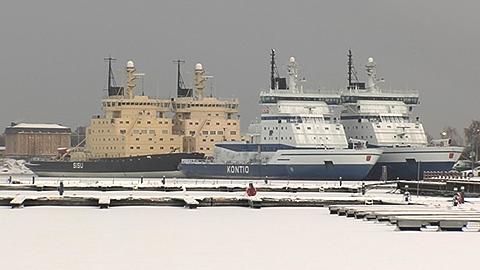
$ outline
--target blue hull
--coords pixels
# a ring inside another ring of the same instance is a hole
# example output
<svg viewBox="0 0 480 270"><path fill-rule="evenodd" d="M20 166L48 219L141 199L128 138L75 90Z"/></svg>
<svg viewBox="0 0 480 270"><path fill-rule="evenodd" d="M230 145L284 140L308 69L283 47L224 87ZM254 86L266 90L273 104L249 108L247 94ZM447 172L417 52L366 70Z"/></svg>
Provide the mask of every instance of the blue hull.
<svg viewBox="0 0 480 270"><path fill-rule="evenodd" d="M454 164L453 160L452 162L419 162L421 163L414 162L392 163L382 163L378 162L373 168L370 172L367 177L370 180L380 180L382 173L382 166L387 166L387 178L391 180L397 180L395 179L406 180L417 180L418 176L423 180L423 173L426 171L450 171Z"/></svg>
<svg viewBox="0 0 480 270"><path fill-rule="evenodd" d="M186 164L180 163L179 168L185 176L195 178L249 179L263 179L302 180L339 180L341 176L341 180L354 180L356 181L365 179L373 165L358 164L360 165L331 165L327 166L323 165L280 165L240 164L234 164L236 165L210 163L202 164Z"/></svg>

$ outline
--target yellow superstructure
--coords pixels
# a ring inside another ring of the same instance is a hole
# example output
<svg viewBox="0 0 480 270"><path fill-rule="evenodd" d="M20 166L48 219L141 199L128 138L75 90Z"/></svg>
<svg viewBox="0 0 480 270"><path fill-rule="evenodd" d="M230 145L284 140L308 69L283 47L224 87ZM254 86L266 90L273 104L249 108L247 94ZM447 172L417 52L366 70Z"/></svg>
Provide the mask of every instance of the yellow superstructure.
<svg viewBox="0 0 480 270"><path fill-rule="evenodd" d="M102 101L103 115L94 116L87 130L86 138L87 148L93 158L135 156L177 152L200 152L212 156L215 143L225 141L240 141L240 123L238 117L238 99L222 100L212 97L204 97L203 94L205 78L202 66L197 63L195 71L195 96L169 99L158 99L145 96L137 96L134 92L136 75L133 62L129 61L127 65L127 80L125 94L122 90L119 95L111 95Z"/></svg>

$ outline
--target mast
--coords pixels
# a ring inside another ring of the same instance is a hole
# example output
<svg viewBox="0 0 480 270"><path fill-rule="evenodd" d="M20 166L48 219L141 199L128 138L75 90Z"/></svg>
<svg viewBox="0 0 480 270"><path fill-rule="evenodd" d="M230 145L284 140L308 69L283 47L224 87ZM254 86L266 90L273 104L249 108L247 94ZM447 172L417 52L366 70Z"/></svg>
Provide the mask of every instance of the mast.
<svg viewBox="0 0 480 270"><path fill-rule="evenodd" d="M177 97L179 96L181 91L184 87L184 84L183 79L181 75L181 64L185 63L185 61L183 60L178 59L173 61L173 62L177 64Z"/></svg>
<svg viewBox="0 0 480 270"><path fill-rule="evenodd" d="M108 61L108 83L107 90L110 95L113 85L112 87L112 82L114 82L114 80L112 68L112 61L113 61L117 60L115 59L110 56L106 58L103 59L106 61Z"/></svg>
<svg viewBox="0 0 480 270"><path fill-rule="evenodd" d="M352 85L352 72L353 68L352 53L350 49L348 51L348 86L351 87Z"/></svg>
<svg viewBox="0 0 480 270"><path fill-rule="evenodd" d="M276 90L275 73L275 50L273 49L271 49L271 76L270 81L271 79L271 84L270 89L274 90L275 88Z"/></svg>

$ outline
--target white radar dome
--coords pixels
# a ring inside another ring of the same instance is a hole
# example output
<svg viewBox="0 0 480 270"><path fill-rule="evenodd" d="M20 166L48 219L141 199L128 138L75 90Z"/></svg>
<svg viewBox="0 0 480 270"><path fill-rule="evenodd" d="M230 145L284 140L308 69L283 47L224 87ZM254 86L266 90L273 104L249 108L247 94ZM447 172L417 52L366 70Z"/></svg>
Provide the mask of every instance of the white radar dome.
<svg viewBox="0 0 480 270"><path fill-rule="evenodd" d="M127 68L134 68L134 62L130 60L130 61L127 62Z"/></svg>
<svg viewBox="0 0 480 270"><path fill-rule="evenodd" d="M197 63L195 66L195 70L203 70L203 67L201 63Z"/></svg>
<svg viewBox="0 0 480 270"><path fill-rule="evenodd" d="M289 61L291 62L289 63L294 63L295 62L295 58L293 57L294 56L290 57Z"/></svg>
<svg viewBox="0 0 480 270"><path fill-rule="evenodd" d="M369 57L368 60L369 63L373 63L374 61L375 60L371 57Z"/></svg>

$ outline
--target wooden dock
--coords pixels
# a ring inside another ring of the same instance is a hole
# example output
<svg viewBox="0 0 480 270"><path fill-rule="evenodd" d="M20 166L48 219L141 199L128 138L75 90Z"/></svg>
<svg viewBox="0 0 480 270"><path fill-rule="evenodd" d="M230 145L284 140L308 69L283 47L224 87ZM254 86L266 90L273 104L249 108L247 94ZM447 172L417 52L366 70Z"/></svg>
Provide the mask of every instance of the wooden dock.
<svg viewBox="0 0 480 270"><path fill-rule="evenodd" d="M10 204L12 208L19 208L23 207L26 197L22 195L16 195L10 202Z"/></svg>
<svg viewBox="0 0 480 270"><path fill-rule="evenodd" d="M373 220L379 222L385 222L396 225L399 230L413 230L417 231L432 230L455 231L476 231L480 230L480 211L475 209L464 209L460 208L420 205L414 205L404 204L402 205L373 205L369 206L365 205L333 205L329 207L330 213L348 217L353 217L368 220Z"/></svg>
<svg viewBox="0 0 480 270"><path fill-rule="evenodd" d="M110 204L110 198L107 196L103 196L98 199L98 204L101 209L104 209L109 208Z"/></svg>
<svg viewBox="0 0 480 270"><path fill-rule="evenodd" d="M348 205L362 205L371 200L375 205L389 203L381 200L373 200L369 197L332 197L326 196L321 198L281 197L256 196L255 197L237 196L231 196L227 197L211 195L211 196L194 197L190 195L186 194L178 196L169 196L168 193L157 196L132 196L124 195L110 196L103 194L101 196L89 195L71 195L69 194L62 196L55 195L47 196L40 194L36 196L31 195L27 197L22 195L12 195L0 197L0 206L22 207L37 206L67 206L98 207L104 209L120 206L167 206L193 208L204 207L232 206L258 208L269 207L325 207L331 205L347 204Z"/></svg>

